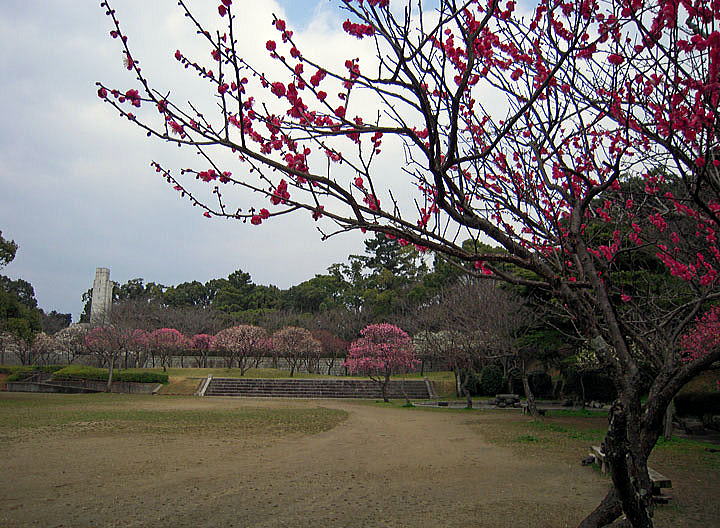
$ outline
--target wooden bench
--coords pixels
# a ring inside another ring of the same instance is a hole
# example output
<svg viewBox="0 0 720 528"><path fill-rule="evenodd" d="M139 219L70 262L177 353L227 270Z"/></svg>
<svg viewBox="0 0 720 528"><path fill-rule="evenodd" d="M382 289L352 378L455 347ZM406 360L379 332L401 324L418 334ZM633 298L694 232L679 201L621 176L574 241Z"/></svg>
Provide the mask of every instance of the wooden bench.
<svg viewBox="0 0 720 528"><path fill-rule="evenodd" d="M606 460L606 456L602 450L601 446L591 446L591 451L590 456L594 457L596 462L600 467L602 474L606 474L608 469L608 465Z"/></svg>
<svg viewBox="0 0 720 528"><path fill-rule="evenodd" d="M648 473L651 481L653 497L656 502L663 503L668 503L669 497L662 495L662 489L672 488L672 484L671 480L652 468L648 467ZM591 451L590 456L594 458L596 462L600 465L601 473L606 474L608 470L609 466L601 446L591 446Z"/></svg>

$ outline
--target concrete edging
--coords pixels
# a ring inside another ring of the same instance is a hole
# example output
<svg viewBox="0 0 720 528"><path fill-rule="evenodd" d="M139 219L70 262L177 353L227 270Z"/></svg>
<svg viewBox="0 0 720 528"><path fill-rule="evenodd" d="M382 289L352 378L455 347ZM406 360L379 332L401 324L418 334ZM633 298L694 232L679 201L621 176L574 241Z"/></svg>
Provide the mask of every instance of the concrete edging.
<svg viewBox="0 0 720 528"><path fill-rule="evenodd" d="M204 397L206 391L209 386L213 376L212 374L209 374L206 379L202 382L196 393L196 396L203 397Z"/></svg>
<svg viewBox="0 0 720 528"><path fill-rule="evenodd" d="M434 387L434 385L427 377L423 377L427 388L429 398L436 398L438 397Z"/></svg>

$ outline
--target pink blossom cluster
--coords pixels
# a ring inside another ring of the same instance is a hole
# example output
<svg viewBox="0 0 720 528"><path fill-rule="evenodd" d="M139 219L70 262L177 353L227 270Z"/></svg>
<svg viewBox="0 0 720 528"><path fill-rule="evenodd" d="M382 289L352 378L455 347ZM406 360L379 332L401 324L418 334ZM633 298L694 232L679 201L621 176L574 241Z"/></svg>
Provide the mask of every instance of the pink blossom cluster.
<svg viewBox="0 0 720 528"><path fill-rule="evenodd" d="M350 346L348 355L344 365L353 373L373 374L374 375L403 372L411 369L419 363L415 355L412 340L408 334L398 327L387 323L368 325L360 332L361 337L353 342Z"/></svg>

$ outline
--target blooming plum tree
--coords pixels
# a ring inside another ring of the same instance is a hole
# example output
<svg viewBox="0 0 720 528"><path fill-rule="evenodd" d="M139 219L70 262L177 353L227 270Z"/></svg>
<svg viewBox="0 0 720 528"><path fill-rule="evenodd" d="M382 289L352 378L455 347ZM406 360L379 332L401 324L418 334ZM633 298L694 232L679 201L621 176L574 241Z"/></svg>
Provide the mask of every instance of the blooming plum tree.
<svg viewBox="0 0 720 528"><path fill-rule="evenodd" d="M234 363L241 370L241 376L244 376L251 363L252 358L256 357L262 354L268 336L266 331L262 328L250 325L240 325L234 327L228 328L217 333L212 339L211 346L212 350L219 352L225 357L227 367L231 369Z"/></svg>
<svg viewBox="0 0 720 528"><path fill-rule="evenodd" d="M82 325L72 325L61 330L54 335L60 349L65 355L66 362L70 364L74 361L76 357L86 352L85 343L85 336L90 329Z"/></svg>
<svg viewBox="0 0 720 528"><path fill-rule="evenodd" d="M208 334L195 334L190 339L189 348L195 352L196 356L196 366L199 368L207 368L207 357L212 345L213 336Z"/></svg>
<svg viewBox="0 0 720 528"><path fill-rule="evenodd" d="M387 388L392 374L404 373L416 366L419 362L414 353L414 346L411 338L406 332L394 325L383 323L369 325L361 331L361 337L351 343L345 365L351 373L358 373L366 375L379 384L384 402L388 402Z"/></svg>
<svg viewBox="0 0 720 528"><path fill-rule="evenodd" d="M188 340L180 331L170 328L161 328L150 332L147 336L147 346L153 350L159 357L163 371L166 371L169 364L173 356L183 353L188 347Z"/></svg>
<svg viewBox="0 0 720 528"><path fill-rule="evenodd" d="M106 390L110 392L112 384L115 365L119 356L126 351L131 339L131 333L124 329L112 326L92 328L86 333L84 339L87 350L98 358L100 365L107 365L109 373Z"/></svg>
<svg viewBox="0 0 720 528"><path fill-rule="evenodd" d="M294 375L295 371L303 362L309 359L319 357L322 348L320 343L307 329L289 326L281 329L274 333L272 337L272 345L277 355L284 358L290 367L290 377Z"/></svg>
<svg viewBox="0 0 720 528"><path fill-rule="evenodd" d="M252 64L238 43L242 22L231 0L222 0L213 27L205 28L183 0L179 6L208 50L207 62L178 49L173 52L178 64L205 82L218 113L202 111L198 102L187 104L179 90L155 85L142 69L114 9L102 1L136 87L114 89L98 82L98 96L147 134L198 151L201 165L174 172L156 160L152 166L178 193L200 207L206 217L221 216L261 225L283 215L305 211L327 236L355 229L378 232L421 251L432 250L474 265L477 276L545 289L558 299L579 331L611 365L619 396L612 410L606 445L614 487L581 526L605 526L623 514L634 527L652 527L652 492L646 463L660 433L667 406L684 383L720 358L719 348L705 349L700 358L681 354L680 339L699 315L718 299L720 204L720 3L716 0L539 0L536 9L522 13L515 0L436 0L430 8L413 1L343 0L347 18L341 28L362 52L365 41L376 55L350 57L338 68L313 57L281 18L272 21L278 37L264 43L269 64ZM638 253L678 282L671 295L648 284L629 292L618 276L620 264ZM465 238L495 242L503 251L485 251L480 244L461 245ZM235 157L237 167L228 166L230 158L215 155L218 148ZM632 193L625 191L630 180L642 182ZM383 151L394 153L392 162L384 160Z"/></svg>

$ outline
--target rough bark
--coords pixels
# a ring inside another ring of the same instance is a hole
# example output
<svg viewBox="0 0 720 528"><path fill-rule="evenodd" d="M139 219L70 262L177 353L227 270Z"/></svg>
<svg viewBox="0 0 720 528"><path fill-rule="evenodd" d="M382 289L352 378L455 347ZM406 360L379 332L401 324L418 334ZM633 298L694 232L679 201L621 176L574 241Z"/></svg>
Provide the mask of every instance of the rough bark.
<svg viewBox="0 0 720 528"><path fill-rule="evenodd" d="M675 410L674 401L671 401L666 411L665 416L663 436L665 440L671 440L673 433L673 421Z"/></svg>
<svg viewBox="0 0 720 528"><path fill-rule="evenodd" d="M528 376L525 368L523 368L522 379L523 387L525 392L527 405L527 409L530 415L534 418L538 418L539 416L534 396L530 387Z"/></svg>
<svg viewBox="0 0 720 528"><path fill-rule="evenodd" d="M384 402L389 403L389 399L387 395L387 389L390 379L390 375L389 373L384 376L381 382L381 391L383 399Z"/></svg>
<svg viewBox="0 0 720 528"><path fill-rule="evenodd" d="M636 528L652 528L652 490L647 468L647 456L639 442L635 442L633 437L637 437L639 418L638 414L629 406L617 400L611 409L610 414L610 427L603 447L610 467L613 483L622 505L622 509L631 525Z"/></svg>

